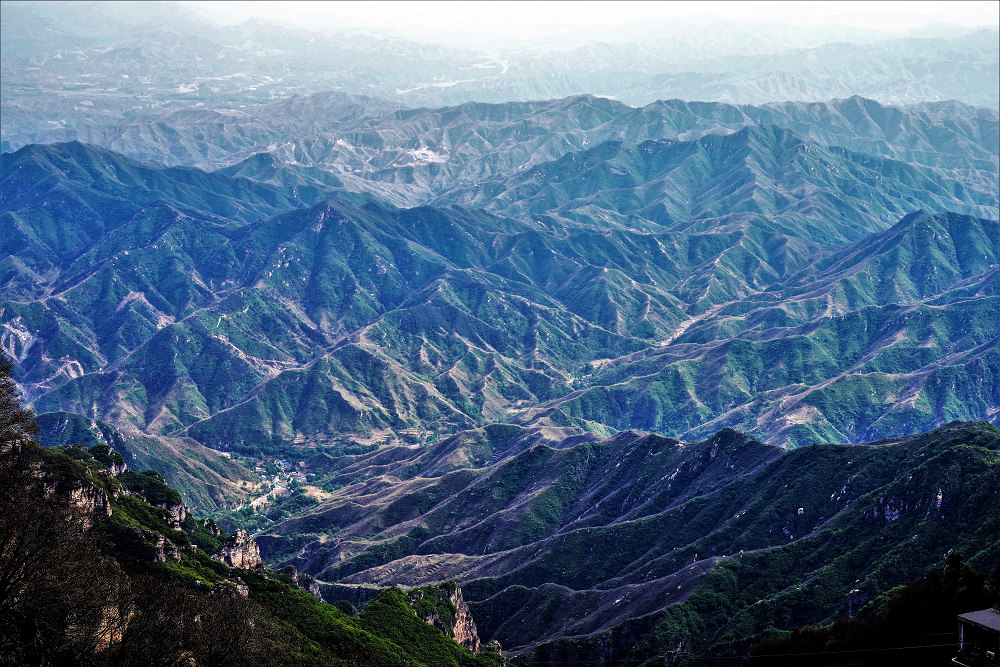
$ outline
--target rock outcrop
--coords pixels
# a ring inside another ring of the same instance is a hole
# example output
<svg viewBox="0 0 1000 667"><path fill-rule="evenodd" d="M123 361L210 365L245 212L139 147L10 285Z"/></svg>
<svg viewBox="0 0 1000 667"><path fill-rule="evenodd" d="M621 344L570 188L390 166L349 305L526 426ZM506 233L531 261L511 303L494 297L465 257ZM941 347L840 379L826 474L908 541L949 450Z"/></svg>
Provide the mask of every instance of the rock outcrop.
<svg viewBox="0 0 1000 667"><path fill-rule="evenodd" d="M89 450L96 460L105 465L111 476L116 477L129 470L124 458L121 454L111 447L107 445L98 445Z"/></svg>
<svg viewBox="0 0 1000 667"><path fill-rule="evenodd" d="M321 602L323 601L323 594L319 587L319 582L314 579L309 575L297 571L292 574L292 579L299 590L308 593Z"/></svg>
<svg viewBox="0 0 1000 667"><path fill-rule="evenodd" d="M163 503L154 505L165 510L169 513L168 522L173 529L180 529L183 522L188 517L190 513L186 505L183 502L178 504Z"/></svg>
<svg viewBox="0 0 1000 667"><path fill-rule="evenodd" d="M181 562L181 555L177 546L163 535L155 532L132 527L131 532L136 542L141 544L149 561L165 563L169 560L176 562Z"/></svg>
<svg viewBox="0 0 1000 667"><path fill-rule="evenodd" d="M210 519L203 519L200 523L203 528L204 528L214 536L219 537L222 535L221 530L215 522Z"/></svg>
<svg viewBox="0 0 1000 667"><path fill-rule="evenodd" d="M212 595L231 595L245 598L249 598L249 589L248 585L238 578L234 580L224 580L215 585L212 590Z"/></svg>
<svg viewBox="0 0 1000 667"><path fill-rule="evenodd" d="M257 569L264 566L259 549L251 534L242 529L237 529L235 533L224 543L219 554L213 558L231 567L246 569Z"/></svg>
<svg viewBox="0 0 1000 667"><path fill-rule="evenodd" d="M81 510L79 518L83 527L88 530L93 524L92 516L101 515L110 517L112 513L111 501L104 491L94 486L79 483L73 484L43 482L44 494L49 497L61 495L74 507Z"/></svg>
<svg viewBox="0 0 1000 667"><path fill-rule="evenodd" d="M303 573L299 573L294 566L288 566L281 571L290 575L295 586L299 589L311 594L319 600L323 601L322 593L319 584L311 575Z"/></svg>
<svg viewBox="0 0 1000 667"><path fill-rule="evenodd" d="M407 593L409 602L418 616L464 647L478 654L481 642L475 623L467 606L461 589L456 582L449 581L435 586L411 590Z"/></svg>
<svg viewBox="0 0 1000 667"><path fill-rule="evenodd" d="M73 505L82 509L89 514L102 514L106 516L111 516L112 512L111 503L107 494L103 491L92 486L81 487L70 489L68 493L69 502Z"/></svg>

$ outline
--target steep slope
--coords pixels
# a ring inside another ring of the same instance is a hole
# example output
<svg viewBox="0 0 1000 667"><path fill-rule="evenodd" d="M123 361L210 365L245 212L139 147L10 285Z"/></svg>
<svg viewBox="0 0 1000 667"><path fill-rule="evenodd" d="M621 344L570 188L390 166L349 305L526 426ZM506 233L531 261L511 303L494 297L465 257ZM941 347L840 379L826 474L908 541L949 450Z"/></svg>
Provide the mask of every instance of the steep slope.
<svg viewBox="0 0 1000 667"><path fill-rule="evenodd" d="M330 198L336 189L309 187L282 188L242 178L229 178L189 168L166 168L74 142L52 146L31 146L0 158L2 206L3 255L16 255L26 269L39 274L63 268L113 231L118 244L128 247L150 242L149 238L136 238L121 228L130 225L148 233L163 225L161 218L190 218L218 226L233 222L249 222L285 210L300 208Z"/></svg>
<svg viewBox="0 0 1000 667"><path fill-rule="evenodd" d="M627 431L609 440L502 425L460 435L425 450L394 449L312 463L330 497L301 516L274 525L262 543L269 558L290 562L333 585L323 589L331 599L361 587L398 582L414 584L450 578L461 580L483 636L499 639L505 647L555 665L581 658L639 662L683 652L698 655L741 646L768 627L791 628L855 609L936 563L949 548L959 550L983 567L1000 558L997 536L997 474L1000 431L988 424L955 423L930 433L863 445L814 445L787 452L726 429L701 443L689 443Z"/></svg>
<svg viewBox="0 0 1000 667"><path fill-rule="evenodd" d="M136 470L160 470L167 483L178 490L192 508L202 512L224 508L233 509L248 501L248 486L253 488L256 476L237 462L189 438L169 438L133 432L128 434L108 423L65 412L50 412L38 415L37 420L40 433L40 442L45 446L56 446L71 443L90 449L94 447L107 446L117 451L129 467Z"/></svg>
<svg viewBox="0 0 1000 667"><path fill-rule="evenodd" d="M455 584L404 592L396 588L383 592L360 614L321 602L307 590L310 579L290 570L279 573L265 569L253 539L243 531L225 535L211 520L196 521L158 473L127 471L121 456L104 444L87 449L74 445L43 450L28 439L16 443L5 412L4 440L0 446L0 473L4 482L0 505L0 531L5 557L1 563L5 584L0 604L0 643L6 664L76 663L130 665L184 661L215 665L270 664L376 665L385 667L408 665L503 665L503 657L486 649L478 656L446 636L455 630L440 620L464 614L467 639L475 638L475 626Z"/></svg>
<svg viewBox="0 0 1000 667"><path fill-rule="evenodd" d="M820 628L806 627L761 641L752 650L748 665L797 666L803 659L803 654L809 655L808 660L819 667L837 667L847 654L860 667L881 664L888 650L916 667L935 667L958 658L960 639L955 620L958 615L1000 606L1000 569L993 569L991 576L964 565L960 554L954 552L948 555L943 569L930 571L906 585L895 588L867 607L861 618L839 619L832 625ZM928 646L928 637L934 637L933 646Z"/></svg>
<svg viewBox="0 0 1000 667"><path fill-rule="evenodd" d="M692 322L665 346L603 365L590 381L593 388L547 405L560 413L546 416L562 424L569 415L582 425L592 420L622 428L644 428L674 435L701 437L723 426L738 426L776 443L827 440L860 441L930 428L973 404L996 404L998 349L995 323L1000 317L996 268L1000 231L996 223L963 217L913 214L891 228L815 262L785 282L767 288L739 302L725 304ZM995 416L995 408L985 408L984 414Z"/></svg>

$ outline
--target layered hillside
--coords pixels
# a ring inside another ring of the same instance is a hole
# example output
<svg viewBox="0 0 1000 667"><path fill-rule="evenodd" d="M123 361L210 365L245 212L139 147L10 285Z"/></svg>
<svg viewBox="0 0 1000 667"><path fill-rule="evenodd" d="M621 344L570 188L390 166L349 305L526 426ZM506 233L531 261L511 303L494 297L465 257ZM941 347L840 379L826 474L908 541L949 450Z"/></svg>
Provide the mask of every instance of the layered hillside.
<svg viewBox="0 0 1000 667"><path fill-rule="evenodd" d="M293 564L319 578L327 599L355 595L393 583L415 584L451 578L461 580L482 635L500 640L504 647L549 665L599 659L615 664L658 664L687 655L737 654L768 627L788 629L854 613L897 584L906 583L954 549L987 570L1000 561L998 463L1000 431L986 423L955 423L925 434L858 445L811 445L788 452L728 429L693 444L629 430L605 441L551 428L492 427L462 434L422 450L399 448L336 458L321 455L310 461L325 500L267 529L262 542L267 558Z"/></svg>
<svg viewBox="0 0 1000 667"><path fill-rule="evenodd" d="M710 135L694 141L651 140L636 144L605 142L585 151L568 153L561 158L503 178L486 180L468 188L456 188L440 198L438 202L457 203L518 218L538 216L629 225L651 221L670 229L709 229L751 225L829 246L855 240L915 210L950 211L988 216L996 210L995 188L984 184L969 188L944 172L835 148L825 148L792 132L768 125L747 127L728 135Z"/></svg>
<svg viewBox="0 0 1000 667"><path fill-rule="evenodd" d="M605 144L470 192L500 191L488 200L547 211L507 218L468 208L393 208L318 182L310 186L266 183L233 173L162 167L79 144L28 147L3 158L3 345L18 361L18 378L38 412L71 413L108 422L131 437L153 438L161 451L207 447L249 453L355 442L429 441L444 432L506 421L580 426L592 430L643 428L673 436L701 437L724 425L741 428L770 442L793 445L825 440L854 442L927 429L954 419L994 419L998 404L997 379L997 222L965 215L912 213L889 228L894 215L917 205L989 212L997 197L932 177L926 168L824 149L785 130L750 128L722 137L644 145L650 150L623 151L624 144ZM641 206L652 197L660 211L696 192L712 209L696 209L691 198L667 220ZM210 504L238 500L233 494L197 491ZM207 450L202 457L217 472L226 467ZM593 192L582 206L572 192ZM171 480L193 492L196 481Z"/></svg>
<svg viewBox="0 0 1000 667"><path fill-rule="evenodd" d="M610 141L640 144L649 140L693 141L707 134L727 134L749 126L775 126L823 145L936 168L962 170L949 176L984 184L995 183L1000 140L996 110L953 102L901 107L884 105L858 96L815 103L781 102L758 106L662 99L637 108L614 100L586 95L544 101L464 104L448 107L406 109L377 98L325 91L244 109L204 108L139 113L125 121L4 137L4 151L30 144L79 140L139 158L205 169L222 169L266 181L336 181L366 187L366 181L381 182L383 195L423 203L446 188L514 172ZM273 167L262 153L269 154L280 168Z"/></svg>

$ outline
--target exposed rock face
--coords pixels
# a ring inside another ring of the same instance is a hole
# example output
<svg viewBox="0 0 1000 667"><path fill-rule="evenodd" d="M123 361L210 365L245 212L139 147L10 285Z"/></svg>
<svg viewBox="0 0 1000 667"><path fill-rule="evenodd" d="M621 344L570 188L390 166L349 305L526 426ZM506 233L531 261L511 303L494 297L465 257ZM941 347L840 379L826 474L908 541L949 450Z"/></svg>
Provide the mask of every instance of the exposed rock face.
<svg viewBox="0 0 1000 667"><path fill-rule="evenodd" d="M71 505L82 510L81 522L84 528L89 529L93 523L90 517L100 514L111 517L112 511L110 499L104 491L92 486L79 486L75 485L68 488L64 485L45 483L43 488L46 495L50 497L59 494L63 495Z"/></svg>
<svg viewBox="0 0 1000 667"><path fill-rule="evenodd" d="M319 584L311 575L299 572L295 566L291 565L287 565L278 572L290 576L293 583L298 589L307 592L311 594L319 600L323 601L322 593Z"/></svg>
<svg viewBox="0 0 1000 667"><path fill-rule="evenodd" d="M94 487L85 487L75 488L69 491L69 502L91 514L103 514L106 516L111 516L112 512L110 501L106 493Z"/></svg>
<svg viewBox="0 0 1000 667"><path fill-rule="evenodd" d="M408 600L418 614L426 622L437 628L444 634L475 653L479 653L480 641L475 623L465 601L461 588L453 580L434 587L415 589L408 592ZM435 609L431 613L422 615L419 610L429 608L418 604L423 599L439 596L454 609L449 609L443 614L441 604L431 604L430 608Z"/></svg>
<svg viewBox="0 0 1000 667"><path fill-rule="evenodd" d="M167 503L157 504L156 506L166 510L170 516L168 521L172 528L176 529L180 529L183 522L189 514L189 511L187 507L184 503L173 505Z"/></svg>
<svg viewBox="0 0 1000 667"><path fill-rule="evenodd" d="M241 580L237 578L235 581L229 580L225 580L216 585L212 591L212 595L237 595L243 598L249 598L249 587Z"/></svg>
<svg viewBox="0 0 1000 667"><path fill-rule="evenodd" d="M318 582L310 577L308 582L302 582L299 587L307 592L308 592L318 599L322 601L322 593Z"/></svg>
<svg viewBox="0 0 1000 667"><path fill-rule="evenodd" d="M200 524L213 535L216 537L221 537L221 531L219 527L210 519L203 519Z"/></svg>
<svg viewBox="0 0 1000 667"><path fill-rule="evenodd" d="M121 454L109 446L106 452L102 452L94 457L105 463L112 477L116 477L127 471L128 467Z"/></svg>
<svg viewBox="0 0 1000 667"><path fill-rule="evenodd" d="M296 587L311 594L319 600L323 601L321 590L318 582L310 575L298 572L294 567L291 567L291 575Z"/></svg>
<svg viewBox="0 0 1000 667"><path fill-rule="evenodd" d="M244 569L251 569L263 567L263 563L258 546L249 533L241 529L237 529L233 536L228 539L224 544L219 555L212 557L229 566Z"/></svg>

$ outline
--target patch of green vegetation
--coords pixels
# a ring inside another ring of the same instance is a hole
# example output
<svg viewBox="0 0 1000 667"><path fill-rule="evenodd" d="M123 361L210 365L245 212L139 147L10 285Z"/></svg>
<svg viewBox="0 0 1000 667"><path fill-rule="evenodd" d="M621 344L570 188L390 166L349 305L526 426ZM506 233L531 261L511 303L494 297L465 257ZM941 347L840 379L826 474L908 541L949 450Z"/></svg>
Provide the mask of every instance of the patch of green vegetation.
<svg viewBox="0 0 1000 667"><path fill-rule="evenodd" d="M408 603L418 618L424 619L435 618L442 627L450 629L454 626L457 610L456 606L445 594L453 594L458 587L454 581L449 581L439 586L435 586L413 589L407 592Z"/></svg>
<svg viewBox="0 0 1000 667"><path fill-rule="evenodd" d="M159 506L176 506L182 503L180 494L168 486L164 477L154 470L148 470L138 473L130 470L123 473L117 477L123 488L129 491L140 495L151 504Z"/></svg>

